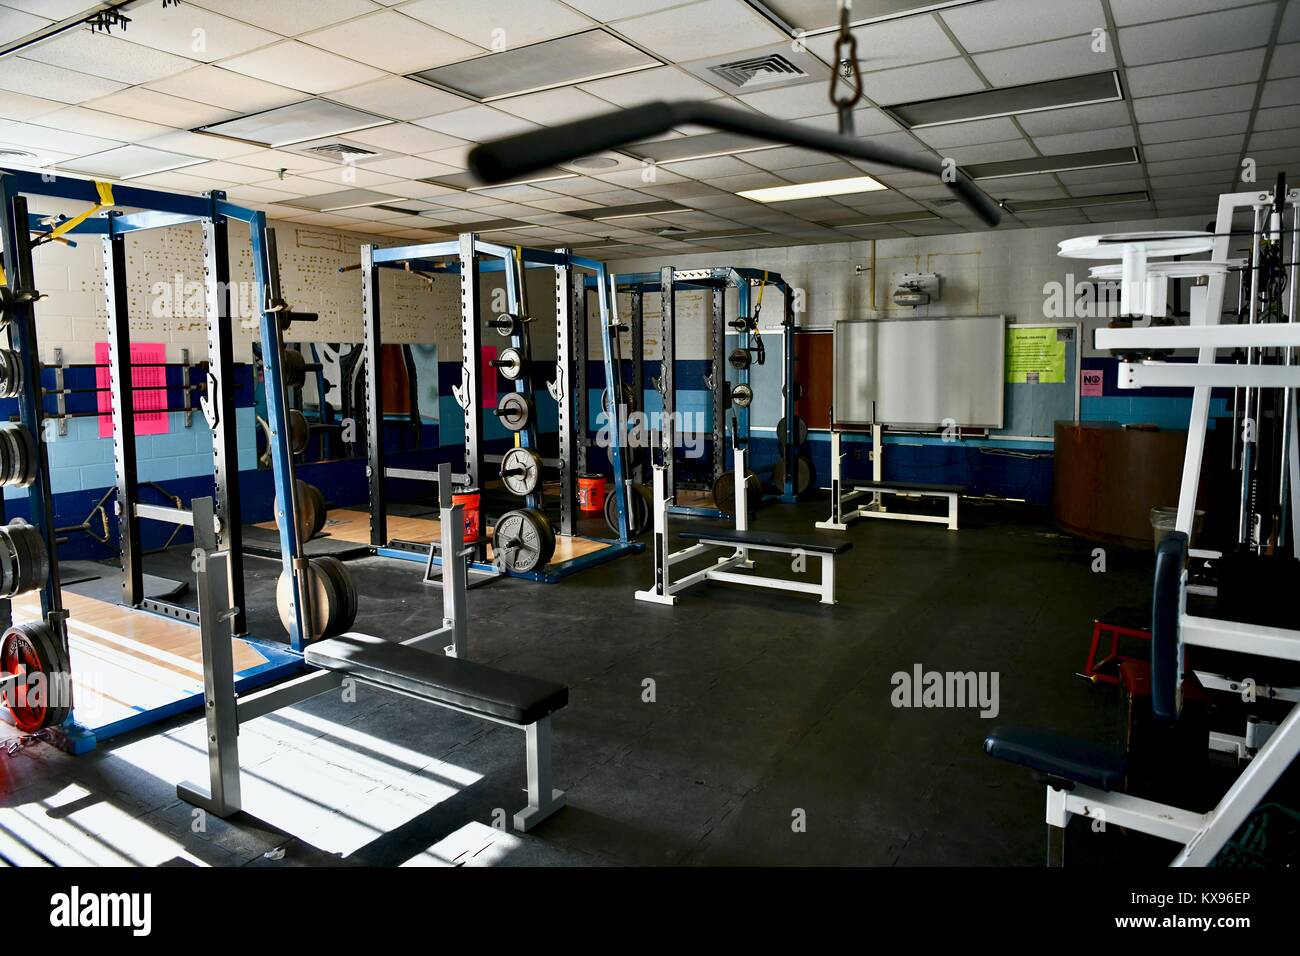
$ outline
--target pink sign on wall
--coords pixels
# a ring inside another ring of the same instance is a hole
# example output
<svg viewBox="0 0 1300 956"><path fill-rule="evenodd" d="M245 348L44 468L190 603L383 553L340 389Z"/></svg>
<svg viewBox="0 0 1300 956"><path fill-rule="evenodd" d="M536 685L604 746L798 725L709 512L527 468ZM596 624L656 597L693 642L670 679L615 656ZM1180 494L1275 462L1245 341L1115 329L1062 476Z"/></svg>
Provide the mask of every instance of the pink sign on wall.
<svg viewBox="0 0 1300 956"><path fill-rule="evenodd" d="M163 343L133 343L130 350L132 395L135 410L134 427L137 435L162 434L169 432L169 419L166 411L168 398L166 389L155 386L166 386L165 347ZM113 436L112 411L112 392L106 390L98 393L99 437ZM97 365L107 366L109 359L109 344L101 341L95 345L95 360ZM106 389L110 388L109 369L103 367L96 369L96 383L99 388Z"/></svg>
<svg viewBox="0 0 1300 956"><path fill-rule="evenodd" d="M481 358L480 379L482 384L483 406L487 408L495 408L498 400L498 371L491 363L498 358L498 348L494 346L481 347Z"/></svg>
<svg viewBox="0 0 1300 956"><path fill-rule="evenodd" d="M1103 372L1098 369L1083 369L1080 374L1080 396L1085 397L1101 397L1103 393Z"/></svg>

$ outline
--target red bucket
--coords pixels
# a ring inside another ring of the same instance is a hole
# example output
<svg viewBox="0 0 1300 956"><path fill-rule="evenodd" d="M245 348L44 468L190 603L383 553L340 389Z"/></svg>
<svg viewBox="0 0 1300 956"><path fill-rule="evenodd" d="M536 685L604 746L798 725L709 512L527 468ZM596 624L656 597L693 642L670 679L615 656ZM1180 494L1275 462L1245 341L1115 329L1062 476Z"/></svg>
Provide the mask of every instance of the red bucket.
<svg viewBox="0 0 1300 956"><path fill-rule="evenodd" d="M579 475L577 496L579 510L583 512L603 512L606 493L606 480L603 475Z"/></svg>
<svg viewBox="0 0 1300 956"><path fill-rule="evenodd" d="M452 498L453 505L462 505L464 509L464 528L463 539L465 543L473 543L479 540L481 531L480 520L480 492L472 490L460 493L453 493Z"/></svg>

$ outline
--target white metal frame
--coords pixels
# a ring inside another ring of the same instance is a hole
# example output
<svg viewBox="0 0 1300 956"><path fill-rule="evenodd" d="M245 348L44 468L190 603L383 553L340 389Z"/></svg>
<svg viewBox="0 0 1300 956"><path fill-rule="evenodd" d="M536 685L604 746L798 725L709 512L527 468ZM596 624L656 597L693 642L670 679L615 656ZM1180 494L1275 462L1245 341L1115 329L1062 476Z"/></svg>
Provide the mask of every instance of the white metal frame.
<svg viewBox="0 0 1300 956"><path fill-rule="evenodd" d="M655 583L652 588L635 592L635 599L669 606L677 604L677 593L704 581L715 581L817 595L823 604L836 604L834 553L820 552L810 554L821 559L819 582L795 581L748 573L737 573L734 568L754 568L749 551L765 551L792 555L802 550L796 546L762 545L749 544L739 548L732 542L702 538L697 544L675 552L668 551L668 519L672 500L667 494L664 468L656 464L653 476L654 501L653 506ZM738 445L734 449L734 474L736 478L735 527L739 532L748 529L747 487L744 448ZM717 559L716 564L690 573L674 581L670 572L674 566L721 547L732 549L732 554Z"/></svg>
<svg viewBox="0 0 1300 956"><path fill-rule="evenodd" d="M841 433L833 427L830 432L831 482L831 515L827 520L815 522L815 527L826 530L845 531L849 522L866 517L947 525L949 530L958 530L958 511L960 494L956 492L918 491L909 488L905 481L890 485L882 481L882 430L880 425L872 425L872 456L873 482L881 483L871 487L854 486L851 491L845 492L842 473ZM948 499L947 516L888 511L881 499L886 494L909 497L934 497ZM844 507L863 495L872 495L872 501L846 512Z"/></svg>

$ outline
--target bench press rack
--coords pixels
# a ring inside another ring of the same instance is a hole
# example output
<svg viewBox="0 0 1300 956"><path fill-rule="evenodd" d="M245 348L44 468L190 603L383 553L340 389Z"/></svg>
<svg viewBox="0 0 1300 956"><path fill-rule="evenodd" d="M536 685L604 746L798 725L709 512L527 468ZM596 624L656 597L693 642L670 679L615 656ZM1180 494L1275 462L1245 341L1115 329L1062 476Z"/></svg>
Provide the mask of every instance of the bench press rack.
<svg viewBox="0 0 1300 956"><path fill-rule="evenodd" d="M676 552L669 552L668 527L670 508L665 467L655 464L653 479L654 500L653 505L655 583L651 589L635 592L636 600L675 606L679 591L709 580L818 595L822 604L836 604L834 557L850 549L851 543L846 540L830 543L824 537L751 531L748 526L747 481L736 481L735 528L700 528L683 532L679 536L697 543ZM819 556L821 563L819 584L737 572L733 568L751 569L755 565L748 552L752 550L791 555L807 554ZM730 556L718 558L714 565L689 573L674 583L671 578L671 567L720 547L734 549ZM736 476L745 474L745 449L736 438L733 426L733 456Z"/></svg>

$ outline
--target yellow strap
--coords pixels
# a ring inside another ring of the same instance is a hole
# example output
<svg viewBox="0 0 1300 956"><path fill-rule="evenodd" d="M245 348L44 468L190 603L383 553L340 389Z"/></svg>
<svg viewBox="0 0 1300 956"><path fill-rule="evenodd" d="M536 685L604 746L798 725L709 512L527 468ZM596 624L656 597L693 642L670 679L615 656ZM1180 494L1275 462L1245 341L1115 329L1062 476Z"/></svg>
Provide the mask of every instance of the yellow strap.
<svg viewBox="0 0 1300 956"><path fill-rule="evenodd" d="M97 181L95 185L99 196L99 202L81 213L59 224L48 233L43 234L42 238L46 241L53 240L72 230L91 216L115 205L111 184Z"/></svg>
<svg viewBox="0 0 1300 956"><path fill-rule="evenodd" d="M768 272L764 271L763 276L758 295L756 305L756 311L761 310L761 305L763 296L763 292L767 283L768 276Z"/></svg>

